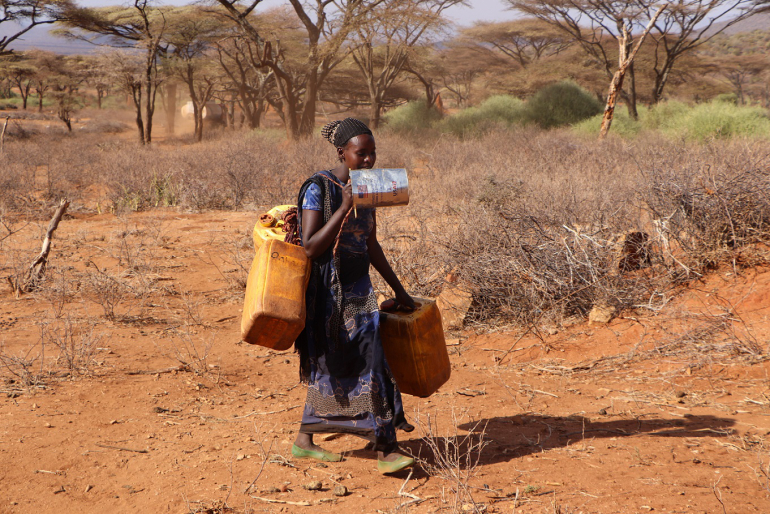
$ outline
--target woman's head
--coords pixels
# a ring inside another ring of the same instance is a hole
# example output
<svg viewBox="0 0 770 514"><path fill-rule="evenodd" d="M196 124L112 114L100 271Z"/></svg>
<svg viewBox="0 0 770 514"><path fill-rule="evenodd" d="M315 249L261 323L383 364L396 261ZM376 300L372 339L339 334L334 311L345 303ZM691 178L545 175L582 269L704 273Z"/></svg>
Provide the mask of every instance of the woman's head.
<svg viewBox="0 0 770 514"><path fill-rule="evenodd" d="M370 129L362 122L354 118L346 118L346 119L330 122L321 129L321 135L336 147L339 160L345 164L349 169L363 169L372 168L376 160L376 148L374 138Z"/></svg>

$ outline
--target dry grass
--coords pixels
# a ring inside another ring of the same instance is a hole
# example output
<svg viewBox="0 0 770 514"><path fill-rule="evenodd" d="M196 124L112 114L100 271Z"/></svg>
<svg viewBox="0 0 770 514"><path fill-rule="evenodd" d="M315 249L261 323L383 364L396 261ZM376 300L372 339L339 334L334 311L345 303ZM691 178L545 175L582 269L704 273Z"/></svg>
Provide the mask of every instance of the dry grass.
<svg viewBox="0 0 770 514"><path fill-rule="evenodd" d="M768 194L770 159L760 143L734 140L692 144L649 135L629 143L616 138L602 143L584 140L565 131L542 131L528 127L517 131L493 133L477 140L403 138L387 134L378 136L380 166L410 168L412 201L407 208L380 209L378 235L396 271L413 295L437 296L449 271L461 277L461 286L473 293L474 303L468 321L484 327L508 322L528 325L559 324L574 317L583 318L595 304L609 304L619 311L644 305L656 309L655 301L677 284L695 278L718 263L729 262L737 268L758 262L751 250L768 241L767 218L770 213ZM192 146L173 141L147 148L96 133L63 138L45 135L8 141L0 165L7 171L0 180L0 212L33 216L64 195L77 206L118 212L167 206L182 210L232 209L261 210L281 203L293 203L300 184L311 172L334 164L333 150L319 138L297 143L284 142L267 135L222 133L220 138ZM138 235L127 230L116 256L122 269L150 277L151 248L163 243L161 235ZM233 288L243 288L251 254L248 238L226 242L227 256L221 271ZM619 252L626 234L639 231L648 235L642 244L649 258L638 272L619 269ZM95 296L110 296L107 285L117 283L95 269L88 279ZM375 288L388 295L387 285L375 276ZM4 224L0 238L11 230Z"/></svg>

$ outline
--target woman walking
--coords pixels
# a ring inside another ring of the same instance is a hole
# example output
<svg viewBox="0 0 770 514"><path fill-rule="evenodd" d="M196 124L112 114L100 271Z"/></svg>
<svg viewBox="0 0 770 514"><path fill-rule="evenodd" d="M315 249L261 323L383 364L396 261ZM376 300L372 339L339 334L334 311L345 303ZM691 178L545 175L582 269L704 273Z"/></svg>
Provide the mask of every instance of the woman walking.
<svg viewBox="0 0 770 514"><path fill-rule="evenodd" d="M298 221L299 237L308 257L314 262L306 296L307 317L305 329L295 343L300 356L300 378L308 384L307 398L298 435L292 449L294 457L331 461L340 461L342 456L324 450L313 442L313 435L319 433L344 433L356 435L371 441L378 452L378 470L383 473L392 473L413 465L413 459L398 452L396 428L411 432L414 427L406 422L400 395L385 358L380 338L378 306L369 275L370 262L395 292L397 303L404 308L413 310L414 304L387 261L376 235L377 222L375 209L360 209L353 215L353 200L348 170L372 168L376 159L375 141L371 131L359 120L348 118L325 125L320 133L334 145L339 163L334 169L318 172L304 183L298 196Z"/></svg>

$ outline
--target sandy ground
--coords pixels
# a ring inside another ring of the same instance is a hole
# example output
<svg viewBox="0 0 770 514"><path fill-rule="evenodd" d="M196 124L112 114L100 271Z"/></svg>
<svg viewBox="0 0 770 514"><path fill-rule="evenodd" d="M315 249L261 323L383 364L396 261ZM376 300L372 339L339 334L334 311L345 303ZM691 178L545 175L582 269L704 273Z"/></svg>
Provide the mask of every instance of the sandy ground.
<svg viewBox="0 0 770 514"><path fill-rule="evenodd" d="M477 334L471 330L447 334L453 377L431 398L404 397L407 414L418 430L399 436L404 448L421 458L412 475L379 476L375 456L360 439L348 436L321 441L328 450L345 452L344 462L323 464L293 459L290 452L306 391L299 383L294 352L278 353L238 342L244 271L253 254L248 237L257 214L215 212L200 214L159 211L118 216L73 210L57 230L47 281L39 291L14 298L5 282L0 288L0 513L59 512L312 512L727 513L770 513L770 365L768 360L770 269L722 270L648 309L622 314L607 325L576 324L536 336L514 330ZM4 242L2 264L6 276L36 256L47 220L40 219ZM333 495L340 484L348 490L345 496ZM308 490L309 483L321 481L321 490Z"/></svg>

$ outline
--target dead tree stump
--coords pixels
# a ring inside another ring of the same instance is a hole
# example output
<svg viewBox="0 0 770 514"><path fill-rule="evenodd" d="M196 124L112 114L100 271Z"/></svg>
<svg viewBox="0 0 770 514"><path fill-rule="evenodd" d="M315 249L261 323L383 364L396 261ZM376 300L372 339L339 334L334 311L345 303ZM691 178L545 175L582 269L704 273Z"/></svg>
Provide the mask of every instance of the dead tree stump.
<svg viewBox="0 0 770 514"><path fill-rule="evenodd" d="M25 272L7 278L13 292L17 299L23 293L30 292L35 289L43 278L46 268L51 247L51 243L53 235L69 205L69 201L62 199L54 215L49 224L40 253Z"/></svg>

